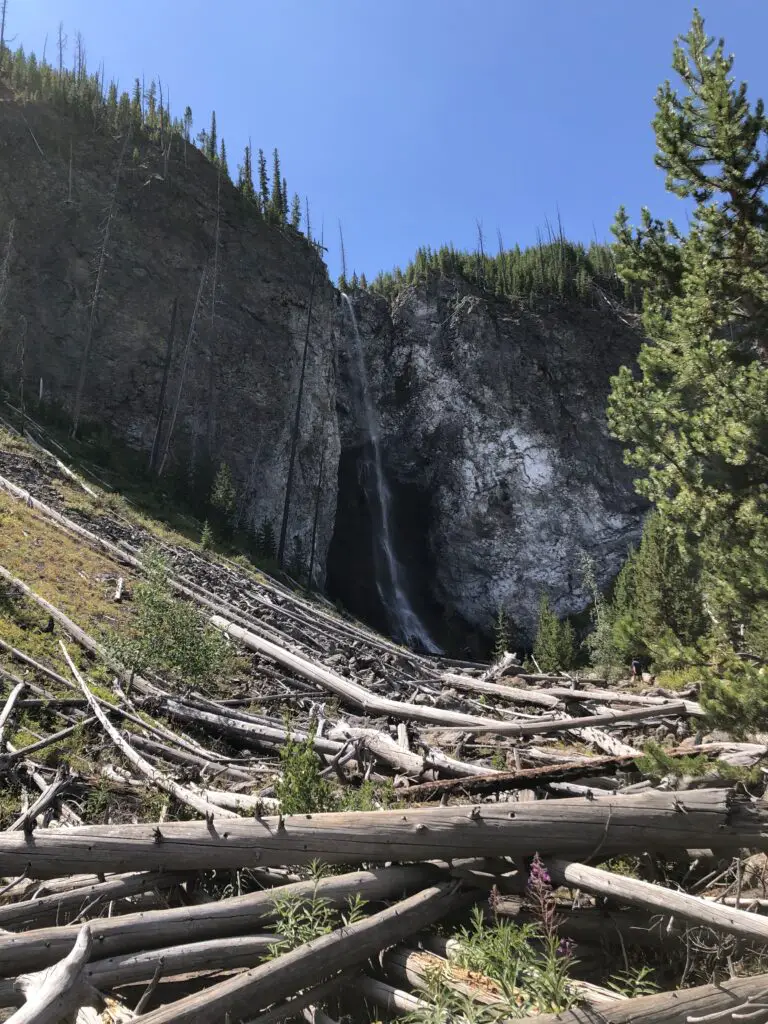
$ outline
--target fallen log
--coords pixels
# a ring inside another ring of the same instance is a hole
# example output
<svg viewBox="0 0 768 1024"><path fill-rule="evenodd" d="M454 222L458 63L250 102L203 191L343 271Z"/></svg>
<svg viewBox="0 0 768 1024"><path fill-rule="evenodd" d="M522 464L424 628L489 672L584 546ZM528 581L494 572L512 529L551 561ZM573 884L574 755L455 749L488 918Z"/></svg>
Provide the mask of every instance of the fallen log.
<svg viewBox="0 0 768 1024"><path fill-rule="evenodd" d="M210 818L214 816L230 818L238 817L237 813L207 802L187 788L180 785L152 765L134 750L109 720L97 698L92 694L87 684L72 661L65 645L60 640L60 645L69 666L91 709L110 738L124 756L150 781L182 803L190 807L199 813Z"/></svg>
<svg viewBox="0 0 768 1024"><path fill-rule="evenodd" d="M87 964L83 972L83 980L95 988L104 991L120 986L151 980L158 968L165 978L181 973L188 975L203 971L232 970L251 967L263 960L278 937L272 934L242 936L185 944L135 953L114 956ZM0 980L0 1006L20 1005L21 999L14 983Z"/></svg>
<svg viewBox="0 0 768 1024"><path fill-rule="evenodd" d="M581 799L555 799L511 806L498 804L368 812L353 812L261 818L236 818L216 823L187 821L111 826L94 825L34 833L0 833L0 875L18 875L26 868L35 878L57 877L66 872L154 870L199 870L308 864L313 860L348 864L389 860L408 862L450 857L513 856L552 853L578 859L656 850L675 852L693 847L732 851L742 846L766 849L768 810L727 790L703 789L678 793L649 791L633 796L612 796L596 801Z"/></svg>
<svg viewBox="0 0 768 1024"><path fill-rule="evenodd" d="M345 906L348 899L358 894L369 903L394 898L445 876L437 868L426 866L403 866L356 872L281 886L199 905L124 915L118 918L96 919L91 922L94 950L99 958L192 942L197 942L254 932L274 920L275 901L287 895L311 897L314 893L336 906ZM54 963L65 954L78 934L78 925L42 928L20 933L0 933L0 973L10 975L25 969L39 969Z"/></svg>
<svg viewBox="0 0 768 1024"><path fill-rule="evenodd" d="M579 718L564 717L556 719L533 720L522 722L512 722L484 723L471 729L472 734L493 733L518 736L541 735L555 732L640 721L662 717L677 716L685 713L685 706L682 702L669 702L663 706L647 707L620 712L613 712ZM455 730L452 728L445 728L446 733Z"/></svg>
<svg viewBox="0 0 768 1024"><path fill-rule="evenodd" d="M367 714L376 713L443 726L472 727L480 728L484 726L490 730L497 725L493 720L462 714L457 712L397 701L373 694L360 685L337 674L255 634L218 615L213 615L210 619L211 623L222 631L240 641L247 647L264 655L312 682L322 686L350 705L359 708Z"/></svg>
<svg viewBox="0 0 768 1024"><path fill-rule="evenodd" d="M690 1024L704 1020L715 1020L718 1014L724 1022L739 1018L732 1017L733 1011L740 1009L747 1013L756 1009L748 1000L762 1000L768 987L768 973L750 977L731 979L715 984L628 999L618 999L613 1003L603 1003L598 1010L585 1007L576 1007L558 1014L532 1016L518 1019L517 1024L638 1024Z"/></svg>
<svg viewBox="0 0 768 1024"><path fill-rule="evenodd" d="M13 711L15 704L20 697L26 687L26 682L19 682L10 692L0 714L0 747L4 740L4 734L6 725Z"/></svg>
<svg viewBox="0 0 768 1024"><path fill-rule="evenodd" d="M296 1017L301 1010L308 1006L322 1002L337 991L339 987L359 977L353 968L335 975L328 980L320 984L309 988L288 1000L279 1003L255 1017L243 1022L243 1024L277 1024L282 1021Z"/></svg>
<svg viewBox="0 0 768 1024"><path fill-rule="evenodd" d="M88 989L83 982L83 969L91 954L92 943L89 925L85 924L80 930L73 947L67 956L54 967L40 973L25 975L19 978L16 984L24 995L26 1000L23 1006L9 1018L8 1024L56 1024L76 1010L83 1002L90 1001Z"/></svg>
<svg viewBox="0 0 768 1024"><path fill-rule="evenodd" d="M219 1024L225 1015L240 1016L290 995L299 984L312 984L324 978L332 971L362 963L381 949L399 941L416 931L435 923L466 903L466 897L452 885L440 885L425 890L378 913L299 946L275 960L145 1015L142 1024L185 1024Z"/></svg>
<svg viewBox="0 0 768 1024"><path fill-rule="evenodd" d="M726 907L699 897L680 892L627 876L614 874L606 870L560 859L553 859L547 862L547 867L554 881L598 895L605 896L618 903L630 904L646 910L670 914L695 924L762 943L768 943L768 919L736 908Z"/></svg>
<svg viewBox="0 0 768 1024"><path fill-rule="evenodd" d="M559 708L561 702L557 696L553 696L546 692L498 684L467 676L448 673L444 673L439 680L454 689L499 697L515 703L523 703L551 709Z"/></svg>
<svg viewBox="0 0 768 1024"><path fill-rule="evenodd" d="M409 992L404 991L384 982L365 975L355 978L354 989L357 994L374 1003L388 1014L395 1015L414 1012L418 1010L427 1011L434 1011L434 1007L428 1002Z"/></svg>

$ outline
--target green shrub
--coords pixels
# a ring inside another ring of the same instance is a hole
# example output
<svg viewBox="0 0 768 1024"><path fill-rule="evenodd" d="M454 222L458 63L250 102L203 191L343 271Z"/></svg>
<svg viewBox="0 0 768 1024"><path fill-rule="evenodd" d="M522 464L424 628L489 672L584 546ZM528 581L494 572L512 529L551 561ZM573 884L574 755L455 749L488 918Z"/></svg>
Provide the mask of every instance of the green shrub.
<svg viewBox="0 0 768 1024"><path fill-rule="evenodd" d="M314 730L313 728L306 739L302 741L291 739L280 749L280 758L282 774L275 787L276 795L281 803L281 813L286 814L303 814L318 813L336 810L339 802L336 794L330 783L321 776L320 761L313 748Z"/></svg>

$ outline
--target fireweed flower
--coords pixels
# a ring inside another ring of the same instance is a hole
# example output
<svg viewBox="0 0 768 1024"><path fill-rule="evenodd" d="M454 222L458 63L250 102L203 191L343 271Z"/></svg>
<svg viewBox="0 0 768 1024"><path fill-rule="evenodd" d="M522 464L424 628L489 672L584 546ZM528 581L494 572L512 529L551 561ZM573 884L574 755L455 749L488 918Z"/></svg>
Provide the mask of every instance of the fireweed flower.
<svg viewBox="0 0 768 1024"><path fill-rule="evenodd" d="M559 957L568 957L572 956L575 946L574 941L567 937L560 940L559 944L556 951L556 955Z"/></svg>

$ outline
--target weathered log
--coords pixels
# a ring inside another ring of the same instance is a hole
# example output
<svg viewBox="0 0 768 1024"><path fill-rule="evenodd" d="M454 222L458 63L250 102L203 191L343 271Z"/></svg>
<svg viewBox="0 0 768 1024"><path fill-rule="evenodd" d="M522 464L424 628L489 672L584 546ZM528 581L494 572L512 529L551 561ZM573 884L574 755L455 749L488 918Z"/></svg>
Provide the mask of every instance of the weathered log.
<svg viewBox="0 0 768 1024"><path fill-rule="evenodd" d="M515 703L523 703L551 709L558 708L562 703L557 696L553 696L546 692L529 689L520 688L494 683L471 677L448 673L444 673L441 677L441 681L455 689L499 697Z"/></svg>
<svg viewBox="0 0 768 1024"><path fill-rule="evenodd" d="M438 971L446 985L457 992L470 997L477 1002L488 1005L498 1003L501 996L501 989L499 985L476 971L471 973L430 951L418 950L404 946L397 946L384 952L379 959L381 970L391 981L407 985L418 990L426 988L431 974Z"/></svg>
<svg viewBox="0 0 768 1024"><path fill-rule="evenodd" d="M698 897L659 886L652 883L622 875L617 875L602 869L560 859L552 859L546 862L552 878L559 884L568 885L599 895L606 896L619 903L627 903L648 910L670 914L696 924L763 943L768 942L768 919L736 908L725 907Z"/></svg>
<svg viewBox="0 0 768 1024"><path fill-rule="evenodd" d="M354 980L354 991L372 1002L388 1014L396 1015L406 1013L411 1013L418 1010L428 1010L433 1008L430 1003L409 992L404 991L384 982L366 975L362 975Z"/></svg>
<svg viewBox="0 0 768 1024"><path fill-rule="evenodd" d="M278 938L273 934L238 936L114 956L87 964L83 972L83 980L99 990L106 991L116 986L151 980L159 967L165 978L179 973L186 975L201 971L230 970L250 967L262 961ZM0 1006L20 1005L21 999L13 983L0 981Z"/></svg>
<svg viewBox="0 0 768 1024"><path fill-rule="evenodd" d="M70 668L93 712L112 741L126 758L150 781L181 802L208 817L216 816L229 818L238 817L237 813L207 802L187 788L180 785L153 766L135 751L112 724L103 710L100 703L92 693L71 659L65 645L60 640L60 645Z"/></svg>
<svg viewBox="0 0 768 1024"><path fill-rule="evenodd" d="M41 794L26 811L22 814L8 827L8 831L16 831L33 828L36 817L52 805L60 793L70 785L72 780L63 771L59 771L51 784Z"/></svg>
<svg viewBox="0 0 768 1024"><path fill-rule="evenodd" d="M352 706L358 707L366 713L377 713L409 720L425 722L442 726L473 727L480 728L484 726L491 730L497 724L493 720L462 714L457 712L392 700L369 692L364 687L304 658L245 629L218 615L213 615L210 620L212 624L227 634L239 640L248 648L263 654L309 680L322 686Z"/></svg>
<svg viewBox="0 0 768 1024"><path fill-rule="evenodd" d="M41 919L52 913L63 914L79 909L97 899L108 900L121 899L157 888L168 889L192 877L189 873L153 872L142 872L115 876L103 882L92 882L64 892L60 891L0 907L0 928L28 928Z"/></svg>
<svg viewBox="0 0 768 1024"><path fill-rule="evenodd" d="M28 866L35 878L56 877L65 872L155 870L165 867L175 870L198 870L307 864L316 859L331 863L375 862L386 859L407 862L449 857L512 856L552 853L585 860L599 851L605 856L654 850L676 852L682 849L701 848L729 851L745 846L766 849L768 838L764 831L768 811L725 790L702 789L683 793L649 791L633 797L613 796L604 800L558 799L524 804L445 807L407 811L352 812L255 819L236 818L214 825L198 822L106 826L96 825L35 833L31 838L21 833L0 833L0 874L17 875Z"/></svg>
<svg viewBox="0 0 768 1024"><path fill-rule="evenodd" d="M584 728L625 723L672 716L678 716L685 713L685 706L682 701L669 703L660 707L642 708L619 712L613 712L579 718L564 717L556 719L545 719L522 722L512 722L484 723L471 729L472 734L493 733L518 736L539 735Z"/></svg>
<svg viewBox="0 0 768 1024"><path fill-rule="evenodd" d="M385 734L370 728L351 727L345 724L340 724L329 731L328 738L334 740L354 739L362 741L363 745L377 758L399 771L410 776L419 777L427 770L434 769L453 775L458 775L462 777L489 773L487 768L451 758L435 748L428 748L426 755L417 754L406 749Z"/></svg>
<svg viewBox="0 0 768 1024"><path fill-rule="evenodd" d="M15 704L23 692L26 686L25 682L19 682L10 692L0 713L0 747L4 740L4 734L6 725L13 711Z"/></svg>
<svg viewBox="0 0 768 1024"><path fill-rule="evenodd" d="M26 1000L23 1006L9 1018L8 1024L56 1024L75 1010L83 1001L87 1001L87 990L83 982L83 969L90 956L92 945L90 928L87 924L82 926L68 955L55 966L37 974L24 975L18 979L17 984Z"/></svg>
<svg viewBox="0 0 768 1024"><path fill-rule="evenodd" d="M466 896L449 884L427 889L376 914L295 948L275 961L262 965L187 998L165 1006L145 1015L142 1024L183 1024L188 1021L197 1024L218 1024L226 1012L240 1017L258 1007L264 1007L291 994L299 984L314 984L332 971L362 963L379 950L403 939L410 934L438 921L466 902Z"/></svg>
<svg viewBox="0 0 768 1024"><path fill-rule="evenodd" d="M732 979L713 985L708 985L622 1000L601 1005L599 1010L586 1007L576 1007L555 1015L542 1015L519 1018L517 1024L636 1024L641 1021L645 1024L687 1024L721 1014L723 1022L731 1020L730 1013L742 1006L746 1012L751 1006L744 1007L745 1001L763 997L768 987L768 973L749 977Z"/></svg>
<svg viewBox="0 0 768 1024"><path fill-rule="evenodd" d="M211 769L215 767L218 772L240 782L255 784L256 780L250 774L233 766L211 761L203 757L193 754L181 749L175 749L158 741L132 733L131 738L132 745L167 760L183 764L194 765L202 769Z"/></svg>
<svg viewBox="0 0 768 1024"><path fill-rule="evenodd" d="M71 735L77 729L86 727L96 721L96 717L89 717L82 720L42 739L17 750L13 753L0 754L0 767L5 767L38 751L61 741Z"/></svg>
<svg viewBox="0 0 768 1024"><path fill-rule="evenodd" d="M320 1003L333 994L344 984L359 977L354 968L335 975L327 981L309 988L288 1000L279 1003L270 1009L247 1021L242 1024L277 1024L282 1021L295 1018L303 1008L310 1005Z"/></svg>
<svg viewBox="0 0 768 1024"><path fill-rule="evenodd" d="M67 679L49 667L31 657L24 652L15 648L0 638L0 649L4 650L15 660L28 665L36 670L37 672L47 676L65 687L72 688L73 684Z"/></svg>
<svg viewBox="0 0 768 1024"><path fill-rule="evenodd" d="M445 876L437 868L426 866L403 866L356 872L282 886L199 905L124 915L118 918L97 919L91 922L95 952L100 958L188 942L195 942L253 932L274 920L275 901L288 894L311 897L315 893L337 906L345 906L348 898L357 894L370 903L397 897ZM0 933L0 973L13 974L20 970L41 968L57 961L69 948L78 933L78 926L42 928L20 933Z"/></svg>

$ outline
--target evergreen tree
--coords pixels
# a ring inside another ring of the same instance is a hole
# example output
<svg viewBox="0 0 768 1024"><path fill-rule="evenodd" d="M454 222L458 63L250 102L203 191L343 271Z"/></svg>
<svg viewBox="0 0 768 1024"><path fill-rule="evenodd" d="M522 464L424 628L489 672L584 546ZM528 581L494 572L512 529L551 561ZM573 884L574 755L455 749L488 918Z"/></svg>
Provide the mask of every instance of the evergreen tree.
<svg viewBox="0 0 768 1024"><path fill-rule="evenodd" d="M183 136L186 143L191 142L191 136L193 121L193 116L191 108L188 104L185 108L183 122Z"/></svg>
<svg viewBox="0 0 768 1024"><path fill-rule="evenodd" d="M537 663L544 672L566 671L572 667L575 661L575 637L572 624L567 619L561 622L551 609L548 597L543 595L540 602L536 637L534 642L533 653Z"/></svg>
<svg viewBox="0 0 768 1024"><path fill-rule="evenodd" d="M229 179L229 175L225 142L224 138L222 136L219 158L219 164L221 172L223 178Z"/></svg>
<svg viewBox="0 0 768 1024"><path fill-rule="evenodd" d="M229 467L225 462L221 462L212 486L210 497L210 504L221 530L226 533L230 531L233 518L236 507L236 492Z"/></svg>
<svg viewBox="0 0 768 1024"><path fill-rule="evenodd" d="M266 558L275 558L277 547L275 532L271 521L265 517L262 522L256 536L256 550L259 555Z"/></svg>
<svg viewBox="0 0 768 1024"><path fill-rule="evenodd" d="M258 157L259 194L262 212L267 217L269 210L270 196L269 183L266 159L263 150L259 148Z"/></svg>
<svg viewBox="0 0 768 1024"><path fill-rule="evenodd" d="M667 83L658 90L656 115L657 165L666 172L667 189L694 204L687 236L643 210L641 226L633 232L622 208L615 224L617 266L626 283L642 288L644 326L648 340L639 353L640 376L625 367L613 381L608 420L615 435L628 446L627 462L641 470L636 489L649 498L685 544L697 548L707 603L725 638L738 645L742 626L762 618L768 597L768 296L765 268L768 264L768 153L768 125L762 101L750 107L745 85L736 86L731 75L733 58L705 34L703 20L696 10L690 31L674 45L673 67L682 81L681 95ZM768 649L754 650L755 655L768 656Z"/></svg>
<svg viewBox="0 0 768 1024"><path fill-rule="evenodd" d="M291 226L294 230L299 231L301 223L301 201L298 194L294 193L291 206L291 211L290 220Z"/></svg>
<svg viewBox="0 0 768 1024"><path fill-rule="evenodd" d="M137 129L141 127L143 120L142 108L141 85L140 80L136 78L134 84L131 105L131 112L134 125Z"/></svg>
<svg viewBox="0 0 768 1024"><path fill-rule="evenodd" d="M360 279L360 288L363 290L367 290L368 284L366 276L364 272L361 272Z"/></svg>
<svg viewBox="0 0 768 1024"><path fill-rule="evenodd" d="M279 154L277 148L274 148L273 153L272 190L268 208L269 218L275 223L280 223L283 218L283 203L281 182Z"/></svg>
<svg viewBox="0 0 768 1024"><path fill-rule="evenodd" d="M214 109L211 115L210 129L207 135L205 146L205 153L209 160L215 163L218 155L217 142L217 137L216 114Z"/></svg>
<svg viewBox="0 0 768 1024"><path fill-rule="evenodd" d="M252 202L256 199L253 178L253 174L251 152L250 144L245 146L243 164L239 167L238 184L238 189L245 200Z"/></svg>

